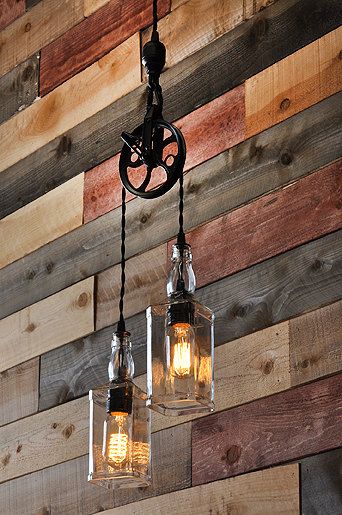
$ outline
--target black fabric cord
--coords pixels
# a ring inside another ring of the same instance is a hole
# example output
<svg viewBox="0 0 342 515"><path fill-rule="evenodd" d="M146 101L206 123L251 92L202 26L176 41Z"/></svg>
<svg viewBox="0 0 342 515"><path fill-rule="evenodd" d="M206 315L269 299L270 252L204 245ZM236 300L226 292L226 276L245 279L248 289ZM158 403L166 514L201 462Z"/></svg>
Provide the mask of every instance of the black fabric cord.
<svg viewBox="0 0 342 515"><path fill-rule="evenodd" d="M126 332L124 314L123 315L124 308L125 283L125 237L126 215L126 190L123 186L122 191L122 199L121 222L121 285L119 306L119 310L120 316L119 321L117 327L118 332Z"/></svg>
<svg viewBox="0 0 342 515"><path fill-rule="evenodd" d="M157 12L157 0L153 0L153 32L156 32L157 30L158 15Z"/></svg>
<svg viewBox="0 0 342 515"><path fill-rule="evenodd" d="M179 244L183 245L186 243L183 225L184 221L183 219L184 201L184 197L183 176L183 171L179 179L179 230L177 238L177 244Z"/></svg>

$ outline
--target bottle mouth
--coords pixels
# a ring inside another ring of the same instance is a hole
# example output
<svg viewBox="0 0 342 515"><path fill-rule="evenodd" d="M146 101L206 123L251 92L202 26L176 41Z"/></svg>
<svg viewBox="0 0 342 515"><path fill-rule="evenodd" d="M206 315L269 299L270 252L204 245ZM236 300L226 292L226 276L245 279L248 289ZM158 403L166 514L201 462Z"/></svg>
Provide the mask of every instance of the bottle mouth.
<svg viewBox="0 0 342 515"><path fill-rule="evenodd" d="M130 339L131 333L127 331L116 331L113 335L111 345L111 347L117 347L124 346L131 347L131 341Z"/></svg>

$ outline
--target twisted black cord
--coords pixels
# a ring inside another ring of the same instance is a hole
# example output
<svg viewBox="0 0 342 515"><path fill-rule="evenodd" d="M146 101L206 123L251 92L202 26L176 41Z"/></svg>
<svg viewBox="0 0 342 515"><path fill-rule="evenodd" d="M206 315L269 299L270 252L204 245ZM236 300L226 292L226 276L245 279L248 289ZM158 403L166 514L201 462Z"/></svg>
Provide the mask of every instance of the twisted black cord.
<svg viewBox="0 0 342 515"><path fill-rule="evenodd" d="M122 191L122 199L121 222L121 285L119 306L119 310L120 316L117 328L117 332L126 332L125 321L123 313L124 307L125 283L125 237L126 215L126 190L123 186Z"/></svg>
<svg viewBox="0 0 342 515"><path fill-rule="evenodd" d="M185 241L184 226L183 227L184 221L183 213L184 209L184 198L183 175L183 171L179 179L179 230L177 238L177 244L185 245Z"/></svg>
<svg viewBox="0 0 342 515"><path fill-rule="evenodd" d="M156 32L157 30L158 15L157 12L157 0L153 0L153 32Z"/></svg>

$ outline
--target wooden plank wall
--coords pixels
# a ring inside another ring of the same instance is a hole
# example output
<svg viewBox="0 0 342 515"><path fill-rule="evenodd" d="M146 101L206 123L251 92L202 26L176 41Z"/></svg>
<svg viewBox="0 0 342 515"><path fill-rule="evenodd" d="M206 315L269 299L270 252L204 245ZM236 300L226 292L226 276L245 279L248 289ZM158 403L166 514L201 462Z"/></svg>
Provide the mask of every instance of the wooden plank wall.
<svg viewBox="0 0 342 515"><path fill-rule="evenodd" d="M159 0L160 35L167 47L167 66L161 77L165 100L165 116L183 130L188 149L185 171L185 229L193 250L199 300L213 308L216 314L215 341L215 414L175 418L152 414L153 486L128 492L111 492L87 483L88 423L88 390L106 381L111 335L118 319L120 192L117 157L121 147L120 133L140 123L144 113L146 79L140 65L141 46L151 35L152 1L84 0L3 0L0 11L0 514L28 514L199 514L218 513L336 515L341 513L340 479L342 454L342 55L342 3L338 0ZM146 388L146 305L163 300L171 246L177 231L177 190L150 202L127 196L127 324L132 333L137 385Z"/></svg>

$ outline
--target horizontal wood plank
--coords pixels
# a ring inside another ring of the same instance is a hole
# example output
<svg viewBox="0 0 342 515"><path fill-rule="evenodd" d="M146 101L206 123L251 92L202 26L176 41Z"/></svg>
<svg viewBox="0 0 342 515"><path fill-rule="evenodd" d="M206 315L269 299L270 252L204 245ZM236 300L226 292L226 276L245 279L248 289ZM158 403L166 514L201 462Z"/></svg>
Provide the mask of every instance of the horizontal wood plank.
<svg viewBox="0 0 342 515"><path fill-rule="evenodd" d="M84 16L88 17L92 14L97 10L107 4L110 0L84 0Z"/></svg>
<svg viewBox="0 0 342 515"><path fill-rule="evenodd" d="M50 350L89 333L94 330L93 298L94 278L89 278L26 308L0 321L0 349L2 357L0 367L0 371L5 370Z"/></svg>
<svg viewBox="0 0 342 515"><path fill-rule="evenodd" d="M289 322L290 337L291 375L291 384L297 384L310 381L322 376L336 372L342 369L342 302L338 302L319 310L307 314L299 321L299 319L294 319Z"/></svg>
<svg viewBox="0 0 342 515"><path fill-rule="evenodd" d="M47 243L65 234L82 225L83 217L83 196L84 174L80 174L69 181L63 184L15 212L0 220L0 239L3 243L0 258L0 269L41 247Z"/></svg>
<svg viewBox="0 0 342 515"><path fill-rule="evenodd" d="M249 137L279 122L337 92L342 89L342 83L340 79L342 72L342 61L340 57L340 52L342 45L342 26L333 31L259 73L246 81L246 135Z"/></svg>
<svg viewBox="0 0 342 515"><path fill-rule="evenodd" d="M65 81L69 79L116 47L144 27L152 23L152 8L150 0L127 0L123 2L119 0L111 0L111 1L64 34L41 51L40 82L40 90L42 97ZM169 10L170 0L159 0L158 5L159 16L165 15ZM138 50L131 49L134 54L135 50L140 55Z"/></svg>
<svg viewBox="0 0 342 515"><path fill-rule="evenodd" d="M35 413L38 409L39 377L39 358L35 358L22 364L0 373L0 426Z"/></svg>
<svg viewBox="0 0 342 515"><path fill-rule="evenodd" d="M192 482L196 485L232 476L271 465L275 465L286 460L292 460L312 454L332 449L342 445L342 435L340 430L342 422L342 400L340 394L342 386L342 374L320 380L310 384L277 394L272 397L255 401L247 405L219 413L192 422Z"/></svg>
<svg viewBox="0 0 342 515"><path fill-rule="evenodd" d="M250 77L342 24L342 4L337 0L286 0L272 5L247 22L242 24L168 70L163 74L161 80L166 100L164 114L167 120L176 120L238 85ZM141 87L90 118L14 165L1 180L1 195L6 201L7 209L14 210L17 203L29 202L41 194L79 173L90 169L116 154L121 148L120 135L122 131L132 129L142 121L142 107L145 103L145 86ZM14 180L16 195L13 199L13 192L9 185ZM303 31L303 19L305 19L305 31Z"/></svg>
<svg viewBox="0 0 342 515"><path fill-rule="evenodd" d="M57 2L54 0L43 0L24 14L1 32L0 37L0 77L43 47L58 37L83 19L83 0L62 0Z"/></svg>
<svg viewBox="0 0 342 515"><path fill-rule="evenodd" d="M169 14L158 23L158 30L161 40L167 48L166 59L166 67L171 67L193 53L197 51L235 27L242 22L244 18L243 5L243 0L232 0L228 2L220 0L213 0L209 2L206 0L189 0L177 8L173 8L170 14ZM151 39L152 28L148 28L142 35L142 43L144 44Z"/></svg>
<svg viewBox="0 0 342 515"><path fill-rule="evenodd" d="M0 78L0 96L1 100L0 109L0 123L2 123L18 112L28 106L37 98L38 94L39 66L39 54L35 54L35 55L19 65L4 76Z"/></svg>
<svg viewBox="0 0 342 515"><path fill-rule="evenodd" d="M228 92L177 121L175 125L181 129L185 138L187 146L187 155L184 170L186 171L244 140L245 127L244 102L244 86L242 85ZM119 155L117 155L99 165L85 174L84 220L87 222L113 209L121 204L121 184L119 176ZM161 182L162 174L154 174L151 185L155 186ZM129 193L126 200L130 200L134 197Z"/></svg>
<svg viewBox="0 0 342 515"><path fill-rule="evenodd" d="M0 165L0 172L33 152L55 138L93 115L138 86L141 81L140 72L139 33L130 38L94 64L54 90L49 94L0 126L0 151L4 156ZM64 147L60 148L60 154L67 150L69 143L65 140Z"/></svg>
<svg viewBox="0 0 342 515"><path fill-rule="evenodd" d="M185 190L187 200L185 204L185 229L189 230L257 197L282 186L314 170L324 162L342 156L340 143L342 124L338 122L342 117L342 105L340 93L318 105L239 145L188 172L185 177ZM0 290L4 293L0 300L0 318L7 315L79 280L103 270L119 262L120 258L119 230L121 213L119 208L77 229L74 234L66 235L36 251L19 262L7 266L5 274L0 271ZM127 258L174 237L178 230L177 219L174 215L178 205L178 192L174 188L165 198L148 201L137 199L130 203L127 213L127 239L126 254ZM45 268L47 261L55 264L50 275ZM39 288L32 289L35 279L39 279ZM157 222L159 230L151 230ZM119 228L114 232L113 227Z"/></svg>
<svg viewBox="0 0 342 515"><path fill-rule="evenodd" d="M307 458L301 461L301 495L302 515L323 514L338 515L341 510L341 491L340 487L342 479L341 462L342 464L342 448Z"/></svg>
<svg viewBox="0 0 342 515"><path fill-rule="evenodd" d="M25 0L2 0L0 6L0 30L2 30L10 24L17 18L21 16L25 13Z"/></svg>
<svg viewBox="0 0 342 515"><path fill-rule="evenodd" d="M298 465L286 465L288 466L274 468L253 473L242 476L195 487L127 505L123 507L111 509L104 512L105 515L159 515L164 512L170 515L177 515L181 513L192 513L198 515L232 513L242 513L248 515L273 515L278 512L287 515L299 514L299 474Z"/></svg>
<svg viewBox="0 0 342 515"><path fill-rule="evenodd" d="M265 196L222 217L218 218L191 231L187 236L187 240L192 246L198 288L202 286L234 273L311 240L338 229L342 228L342 158L332 164L276 192ZM168 246L170 254L173 241ZM210 267L207 266L210 254Z"/></svg>

